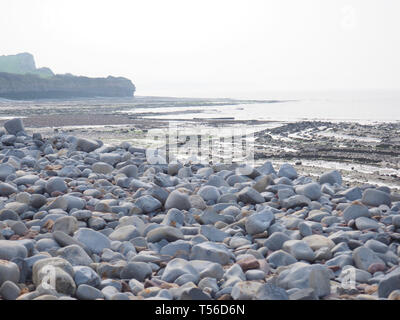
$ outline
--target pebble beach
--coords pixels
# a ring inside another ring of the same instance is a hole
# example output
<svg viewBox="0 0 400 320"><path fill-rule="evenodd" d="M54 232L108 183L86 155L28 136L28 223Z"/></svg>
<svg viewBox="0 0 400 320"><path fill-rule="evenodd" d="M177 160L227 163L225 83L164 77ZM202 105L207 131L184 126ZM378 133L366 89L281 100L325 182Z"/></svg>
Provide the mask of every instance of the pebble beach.
<svg viewBox="0 0 400 320"><path fill-rule="evenodd" d="M0 130L0 299L9 300L320 300L400 300L400 194L392 188L367 183L355 186L345 184L339 170L329 170L314 178L298 173L294 164L286 163L277 164L266 159L263 164L241 170L239 165L219 163L209 165L190 163L150 164L146 156L146 149L127 142L109 145L100 140L74 136L71 132L48 135L27 131L22 120L15 118L4 122L4 129Z"/></svg>

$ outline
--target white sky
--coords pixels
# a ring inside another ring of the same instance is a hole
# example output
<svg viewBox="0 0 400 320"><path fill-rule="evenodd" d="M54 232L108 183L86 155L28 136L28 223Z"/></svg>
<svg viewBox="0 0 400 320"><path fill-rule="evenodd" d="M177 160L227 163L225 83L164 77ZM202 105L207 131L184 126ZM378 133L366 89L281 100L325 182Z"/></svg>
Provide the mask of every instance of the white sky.
<svg viewBox="0 0 400 320"><path fill-rule="evenodd" d="M27 52L34 53L38 67L47 66L57 73L69 73L91 76L106 76L111 75L128 77L137 85L137 95L247 97L260 96L270 91L313 90L400 89L400 0L394 0L205 0L0 0L0 55Z"/></svg>

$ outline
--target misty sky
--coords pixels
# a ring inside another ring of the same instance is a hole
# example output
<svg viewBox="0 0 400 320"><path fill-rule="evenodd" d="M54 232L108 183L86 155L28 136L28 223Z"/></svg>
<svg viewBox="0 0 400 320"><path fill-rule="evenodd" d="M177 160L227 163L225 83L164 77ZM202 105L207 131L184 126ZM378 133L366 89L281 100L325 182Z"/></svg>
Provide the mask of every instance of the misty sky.
<svg viewBox="0 0 400 320"><path fill-rule="evenodd" d="M247 1L225 0L53 0L0 0L0 55L30 52L35 55L38 67L47 66L57 73L72 73L77 75L98 76L116 75L128 77L137 85L137 95L191 96L200 97L249 97L265 95L270 91L311 90L400 89L400 0L251 0Z"/></svg>

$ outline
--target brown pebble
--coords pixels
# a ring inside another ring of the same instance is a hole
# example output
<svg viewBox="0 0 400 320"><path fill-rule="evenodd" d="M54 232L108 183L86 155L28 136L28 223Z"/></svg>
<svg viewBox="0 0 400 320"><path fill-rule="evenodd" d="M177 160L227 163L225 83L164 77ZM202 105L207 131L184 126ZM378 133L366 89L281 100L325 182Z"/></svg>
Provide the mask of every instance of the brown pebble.
<svg viewBox="0 0 400 320"><path fill-rule="evenodd" d="M378 285L368 285L370 286L366 286L364 290L365 290L365 293L370 294L371 294L375 293L378 289Z"/></svg>
<svg viewBox="0 0 400 320"><path fill-rule="evenodd" d="M256 258L246 258L237 262L237 263L242 269L245 273L248 270L254 269L258 269L260 266L260 265Z"/></svg>
<svg viewBox="0 0 400 320"><path fill-rule="evenodd" d="M381 263L374 263L369 266L367 271L372 274L374 274L376 272L380 271L384 271L386 268L385 264Z"/></svg>

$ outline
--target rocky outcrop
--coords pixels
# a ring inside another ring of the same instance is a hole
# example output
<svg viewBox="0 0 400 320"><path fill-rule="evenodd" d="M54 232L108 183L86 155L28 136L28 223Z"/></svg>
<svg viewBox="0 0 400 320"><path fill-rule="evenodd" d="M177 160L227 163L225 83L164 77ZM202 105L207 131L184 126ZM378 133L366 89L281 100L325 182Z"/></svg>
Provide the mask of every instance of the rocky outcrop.
<svg viewBox="0 0 400 320"><path fill-rule="evenodd" d="M95 97L130 97L134 95L135 87L132 82L128 79L120 77L92 78L68 75L58 75L47 78L43 78L36 75L28 74L23 75L6 73L0 73L0 97L8 99L16 99L21 100L32 99L55 98Z"/></svg>

